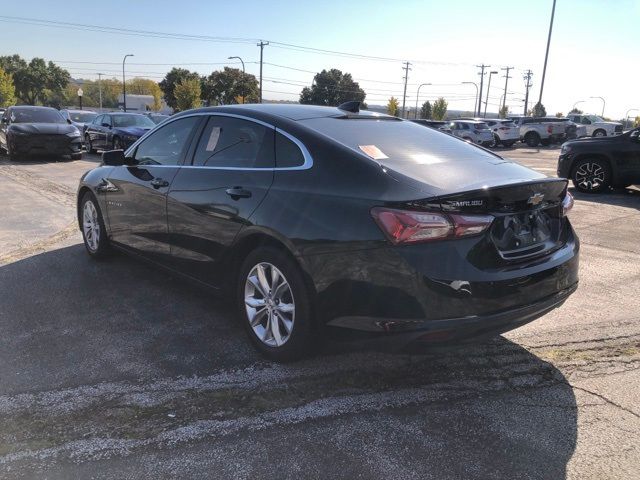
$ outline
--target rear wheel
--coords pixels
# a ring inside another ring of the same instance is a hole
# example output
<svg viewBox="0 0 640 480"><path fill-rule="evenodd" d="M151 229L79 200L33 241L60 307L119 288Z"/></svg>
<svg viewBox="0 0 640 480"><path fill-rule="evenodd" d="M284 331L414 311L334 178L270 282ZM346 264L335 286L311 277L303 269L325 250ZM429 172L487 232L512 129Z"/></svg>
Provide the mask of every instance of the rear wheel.
<svg viewBox="0 0 640 480"><path fill-rule="evenodd" d="M577 162L572 171L571 178L575 188L582 192L589 193L599 193L608 189L611 184L611 174L609 165L606 161L596 158L589 158Z"/></svg>
<svg viewBox="0 0 640 480"><path fill-rule="evenodd" d="M299 267L288 255L274 248L266 247L255 250L248 255L239 272L237 286L237 301L238 313L253 344L265 356L274 361L289 361L299 358L308 353L311 346L314 322L312 310L312 297Z"/></svg>
<svg viewBox="0 0 640 480"><path fill-rule="evenodd" d="M110 247L103 218L100 209L99 205L94 195L90 192L86 192L81 199L79 214L82 233L85 247L90 256L97 258L104 258L110 251Z"/></svg>
<svg viewBox="0 0 640 480"><path fill-rule="evenodd" d="M537 147L540 142L540 136L535 132L529 132L525 135L524 139L525 143L530 147Z"/></svg>

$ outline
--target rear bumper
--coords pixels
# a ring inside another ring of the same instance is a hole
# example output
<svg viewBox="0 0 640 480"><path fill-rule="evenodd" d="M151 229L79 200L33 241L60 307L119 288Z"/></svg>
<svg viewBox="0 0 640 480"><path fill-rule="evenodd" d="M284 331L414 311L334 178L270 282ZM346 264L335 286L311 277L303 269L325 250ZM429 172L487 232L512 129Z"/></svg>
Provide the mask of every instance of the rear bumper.
<svg viewBox="0 0 640 480"><path fill-rule="evenodd" d="M325 325L360 331L365 334L385 337L406 334L417 338L431 332L447 332L442 334L447 340L473 336L486 329L505 331L535 319L561 303L575 290L578 282L579 243L567 222L567 241L561 248L546 256L521 263L491 268L478 268L470 262L477 239L459 240L402 247L393 247L347 253L304 257L310 278L316 283L318 316Z"/></svg>

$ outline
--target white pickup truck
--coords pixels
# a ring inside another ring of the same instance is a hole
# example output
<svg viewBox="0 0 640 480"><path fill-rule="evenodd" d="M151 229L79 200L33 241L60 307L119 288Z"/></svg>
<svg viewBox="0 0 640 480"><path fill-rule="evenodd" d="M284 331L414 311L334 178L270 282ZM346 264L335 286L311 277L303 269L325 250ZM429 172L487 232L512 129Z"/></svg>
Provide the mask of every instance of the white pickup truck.
<svg viewBox="0 0 640 480"><path fill-rule="evenodd" d="M515 120L519 128L520 140L531 147L536 147L540 144L546 146L553 142L559 142L565 139L566 135L566 128L564 123L549 118L541 117L520 117Z"/></svg>
<svg viewBox="0 0 640 480"><path fill-rule="evenodd" d="M567 118L579 125L583 125L586 127L587 135L595 137L616 135L623 133L623 124L616 122L612 122L606 121L600 117L595 115L573 114L569 114Z"/></svg>

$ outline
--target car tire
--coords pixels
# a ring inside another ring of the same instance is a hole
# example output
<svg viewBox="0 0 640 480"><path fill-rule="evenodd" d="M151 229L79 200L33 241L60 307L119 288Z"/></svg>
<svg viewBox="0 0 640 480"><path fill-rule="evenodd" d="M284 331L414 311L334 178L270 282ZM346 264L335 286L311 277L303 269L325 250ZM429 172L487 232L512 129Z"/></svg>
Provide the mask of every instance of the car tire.
<svg viewBox="0 0 640 480"><path fill-rule="evenodd" d="M588 158L578 161L573 167L571 173L571 179L574 186L578 191L586 193L600 193L609 189L611 185L611 170L609 164L604 160L597 158Z"/></svg>
<svg viewBox="0 0 640 480"><path fill-rule="evenodd" d="M105 258L111 251L110 245L105 226L103 217L96 197L90 192L86 192L82 197L79 206L79 221L85 247L89 255L94 258L99 259Z"/></svg>
<svg viewBox="0 0 640 480"><path fill-rule="evenodd" d="M535 132L529 132L525 135L524 140L524 142L530 147L537 147L540 142L540 136Z"/></svg>
<svg viewBox="0 0 640 480"><path fill-rule="evenodd" d="M594 137L603 137L607 136L607 134L605 130L601 129L598 129L594 131L592 135Z"/></svg>
<svg viewBox="0 0 640 480"><path fill-rule="evenodd" d="M271 360L279 362L293 361L308 354L313 345L315 326L312 294L304 279L301 269L291 257L282 251L269 247L262 247L251 252L242 264L238 274L236 288L238 314L253 344L259 352Z"/></svg>
<svg viewBox="0 0 640 480"><path fill-rule="evenodd" d="M85 149L87 153L91 154L96 153L96 150L93 148L91 140L89 135L85 135Z"/></svg>
<svg viewBox="0 0 640 480"><path fill-rule="evenodd" d="M70 156L72 160L81 160L82 158L82 154L81 152L79 153L75 153L70 155Z"/></svg>
<svg viewBox="0 0 640 480"><path fill-rule="evenodd" d="M122 141L119 137L114 137L112 141L112 149L115 150L125 150L124 145Z"/></svg>

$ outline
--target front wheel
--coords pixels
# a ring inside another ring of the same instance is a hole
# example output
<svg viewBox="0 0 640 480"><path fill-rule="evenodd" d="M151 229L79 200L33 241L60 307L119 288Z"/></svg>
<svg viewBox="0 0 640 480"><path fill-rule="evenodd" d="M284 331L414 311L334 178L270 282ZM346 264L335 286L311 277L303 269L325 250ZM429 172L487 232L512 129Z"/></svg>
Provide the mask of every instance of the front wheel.
<svg viewBox="0 0 640 480"><path fill-rule="evenodd" d="M114 137L112 142L113 150L124 150L124 144L120 138L118 137Z"/></svg>
<svg viewBox="0 0 640 480"><path fill-rule="evenodd" d="M611 184L611 174L609 166L607 162L596 158L594 159L585 159L578 162L572 170L571 179L576 189L582 192L589 193L599 193L608 189Z"/></svg>
<svg viewBox="0 0 640 480"><path fill-rule="evenodd" d="M605 137L607 132L601 129L597 129L599 130L595 130L593 134L593 137Z"/></svg>
<svg viewBox="0 0 640 480"><path fill-rule="evenodd" d="M535 132L530 132L526 134L524 139L526 144L530 147L537 147L540 142L540 136Z"/></svg>
<svg viewBox="0 0 640 480"><path fill-rule="evenodd" d="M298 265L285 253L272 248L259 248L248 255L239 272L237 286L237 301L238 313L253 344L263 355L274 361L290 361L301 357L308 353L312 345L313 323L312 297Z"/></svg>
<svg viewBox="0 0 640 480"><path fill-rule="evenodd" d="M110 247L103 218L96 197L90 192L86 192L81 199L79 213L80 224L85 247L90 256L97 258L104 258L110 251Z"/></svg>
<svg viewBox="0 0 640 480"><path fill-rule="evenodd" d="M87 153L91 154L96 152L92 144L90 136L88 134L86 135L85 136L85 148L87 152Z"/></svg>

